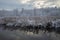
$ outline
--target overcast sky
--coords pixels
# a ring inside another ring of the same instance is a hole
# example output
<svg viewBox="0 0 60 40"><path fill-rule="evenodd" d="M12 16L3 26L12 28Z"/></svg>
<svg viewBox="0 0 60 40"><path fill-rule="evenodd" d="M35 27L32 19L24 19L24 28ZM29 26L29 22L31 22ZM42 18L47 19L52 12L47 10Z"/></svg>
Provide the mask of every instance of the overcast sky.
<svg viewBox="0 0 60 40"><path fill-rule="evenodd" d="M0 0L0 9L12 9L19 8L17 9L23 8L27 9L36 8L41 8L44 7L42 8L51 7L56 7L54 6L60 7L60 3L59 5L60 1L60 0Z"/></svg>

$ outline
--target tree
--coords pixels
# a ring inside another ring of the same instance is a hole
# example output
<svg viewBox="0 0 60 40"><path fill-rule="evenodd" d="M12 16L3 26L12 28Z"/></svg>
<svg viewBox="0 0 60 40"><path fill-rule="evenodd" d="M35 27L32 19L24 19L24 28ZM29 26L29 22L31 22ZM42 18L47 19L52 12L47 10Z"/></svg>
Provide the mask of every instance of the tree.
<svg viewBox="0 0 60 40"><path fill-rule="evenodd" d="M21 11L21 16L24 12L24 8L22 8Z"/></svg>
<svg viewBox="0 0 60 40"><path fill-rule="evenodd" d="M14 9L13 11L15 15L15 16L19 16L18 11L18 9Z"/></svg>
<svg viewBox="0 0 60 40"><path fill-rule="evenodd" d="M34 7L34 16L38 15L36 13L36 9Z"/></svg>

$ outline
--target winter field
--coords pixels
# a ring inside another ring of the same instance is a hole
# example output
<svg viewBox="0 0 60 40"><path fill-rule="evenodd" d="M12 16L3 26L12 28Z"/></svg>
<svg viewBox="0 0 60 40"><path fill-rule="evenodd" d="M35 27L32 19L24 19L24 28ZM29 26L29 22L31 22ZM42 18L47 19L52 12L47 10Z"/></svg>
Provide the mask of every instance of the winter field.
<svg viewBox="0 0 60 40"><path fill-rule="evenodd" d="M27 32L26 31L24 32L24 31L20 31L20 30L14 30L14 31L10 31L10 30L2 30L2 28L0 27L0 40L60 40L60 34L58 34L54 32L50 32L50 33L47 32L45 33L42 30L39 30L39 33L38 34L35 34L31 32ZM44 23L44 21L47 22L47 20L50 20L50 19L53 20L53 19L59 19L59 17L50 17L51 18L47 17L45 18L45 17L44 18L40 18L40 17L35 18L33 17L28 19L28 18L25 18L23 17L21 18L20 16L19 18L13 18L11 17L11 18L8 18L6 17L6 18L2 18L2 19L0 19L0 23L6 23L6 22L9 23L9 22L12 22L15 23L16 22L16 23L19 23L20 22L20 23L22 22L28 24L28 23L31 24L31 23L34 23L34 21L38 21L36 22L37 24L41 22L43 22ZM16 20L16 19L18 19ZM35 20L33 21L33 20ZM20 18L20 19L19 18ZM37 20L38 19L38 20ZM30 21L29 20L30 20ZM32 21L31 20L32 20Z"/></svg>

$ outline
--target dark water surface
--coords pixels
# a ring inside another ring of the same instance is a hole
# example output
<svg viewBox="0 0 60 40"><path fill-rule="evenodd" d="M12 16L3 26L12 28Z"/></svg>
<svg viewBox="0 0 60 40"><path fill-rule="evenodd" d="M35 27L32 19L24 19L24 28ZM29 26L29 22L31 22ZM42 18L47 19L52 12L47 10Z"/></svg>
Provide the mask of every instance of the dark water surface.
<svg viewBox="0 0 60 40"><path fill-rule="evenodd" d="M51 33L44 33L41 31L40 30L39 34L34 34L31 32L26 32L17 30L15 31L11 31L4 30L0 31L0 40L60 40L60 34L57 34L53 32Z"/></svg>

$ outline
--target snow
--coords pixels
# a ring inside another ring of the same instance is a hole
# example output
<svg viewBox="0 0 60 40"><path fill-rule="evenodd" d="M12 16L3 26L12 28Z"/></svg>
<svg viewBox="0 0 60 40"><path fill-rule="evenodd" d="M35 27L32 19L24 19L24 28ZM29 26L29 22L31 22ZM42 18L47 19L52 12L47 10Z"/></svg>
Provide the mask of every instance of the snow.
<svg viewBox="0 0 60 40"><path fill-rule="evenodd" d="M13 23L8 23L5 25L9 26L13 26L15 24Z"/></svg>
<svg viewBox="0 0 60 40"><path fill-rule="evenodd" d="M36 22L33 20L29 20L28 18L28 23L30 24L34 24Z"/></svg>
<svg viewBox="0 0 60 40"><path fill-rule="evenodd" d="M52 21L53 24L52 25L56 27L60 27L60 19L56 19L58 20Z"/></svg>

